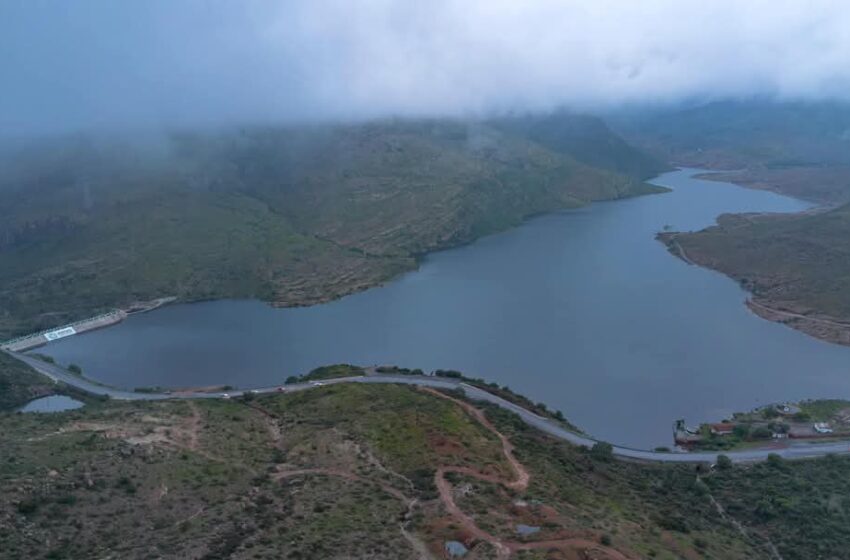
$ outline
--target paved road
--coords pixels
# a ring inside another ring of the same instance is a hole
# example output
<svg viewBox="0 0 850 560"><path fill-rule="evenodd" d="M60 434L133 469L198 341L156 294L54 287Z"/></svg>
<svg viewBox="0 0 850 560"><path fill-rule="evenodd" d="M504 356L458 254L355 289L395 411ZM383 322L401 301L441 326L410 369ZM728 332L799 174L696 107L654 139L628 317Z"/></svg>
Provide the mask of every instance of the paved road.
<svg viewBox="0 0 850 560"><path fill-rule="evenodd" d="M526 423L558 439L589 448L599 441L566 429L555 421L545 418L491 393L457 380L424 376L392 375L369 375L365 376L338 378L321 381L320 386L343 383L387 383L406 384L446 389L461 389L470 399L488 402L516 414ZM220 398L241 396L247 391L159 393L140 393L121 390L98 384L71 374L62 368L27 355L9 353L55 381L60 381L93 395L105 395L118 400L150 400ZM761 449L734 451L724 453L734 462L752 462L764 460L772 453L787 459L815 458L830 455L850 455L850 442L813 443L799 443L783 449ZM715 463L718 454L714 452L681 453L641 450L614 445L612 454L621 459L648 462L671 463ZM316 382L285 385L287 392L306 390L317 386ZM257 393L274 393L279 391L279 385L250 390Z"/></svg>

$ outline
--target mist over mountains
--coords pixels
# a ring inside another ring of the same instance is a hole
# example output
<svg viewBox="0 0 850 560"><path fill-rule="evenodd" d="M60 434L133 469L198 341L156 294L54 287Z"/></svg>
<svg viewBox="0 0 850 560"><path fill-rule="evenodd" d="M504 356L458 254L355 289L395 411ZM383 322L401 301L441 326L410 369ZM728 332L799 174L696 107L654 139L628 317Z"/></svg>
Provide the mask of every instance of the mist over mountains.
<svg viewBox="0 0 850 560"><path fill-rule="evenodd" d="M780 3L757 0L743 3L654 0L639 3L538 1L522 3L484 1L411 3L380 0L352 3L331 0L233 3L204 1L124 3L94 0L79 4L13 0L0 5L0 50L5 56L0 72L0 128L5 136L95 129L148 128L367 119L390 116L465 116L548 111L564 105L583 112L627 105L652 106L759 97L782 100L846 99L850 90L850 10L843 2Z"/></svg>

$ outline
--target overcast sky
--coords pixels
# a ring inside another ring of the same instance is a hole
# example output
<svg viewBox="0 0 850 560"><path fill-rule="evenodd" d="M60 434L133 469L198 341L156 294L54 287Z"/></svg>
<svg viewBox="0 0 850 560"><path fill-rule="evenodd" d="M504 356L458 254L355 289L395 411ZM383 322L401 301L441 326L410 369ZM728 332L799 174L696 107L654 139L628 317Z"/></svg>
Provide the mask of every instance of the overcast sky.
<svg viewBox="0 0 850 560"><path fill-rule="evenodd" d="M355 118L396 114L459 114L549 108L563 104L584 109L634 102L675 102L688 99L765 95L795 98L846 98L850 96L850 1L702 0L454 0L241 0L0 0L0 131L50 131L85 128L324 118Z"/></svg>

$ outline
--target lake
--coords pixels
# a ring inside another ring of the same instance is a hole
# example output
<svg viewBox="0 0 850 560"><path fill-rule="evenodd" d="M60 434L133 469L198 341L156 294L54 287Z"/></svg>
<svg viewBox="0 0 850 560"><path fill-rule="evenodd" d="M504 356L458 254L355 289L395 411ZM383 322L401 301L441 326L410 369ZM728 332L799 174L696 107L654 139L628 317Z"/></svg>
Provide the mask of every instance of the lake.
<svg viewBox="0 0 850 560"><path fill-rule="evenodd" d="M677 231L707 227L723 212L769 211L790 212L806 209L809 204L772 193L692 178L694 169L663 174L652 182L675 189L670 193L604 203L536 218L516 229L482 239L471 245L430 255L419 269L381 287L311 308L275 309L257 301L225 301L173 306L131 317L121 325L53 343L42 350L63 363L81 364L87 376L119 387L230 384L245 388L281 383L286 377L329 363L390 364L426 369L455 369L504 384L557 410L594 437L641 448L672 444L672 422L683 417L690 423L713 420L769 402L824 397L850 397L850 348L832 345L752 315L743 304L746 295L735 282L715 272L689 265L671 255L653 236L667 224Z"/></svg>

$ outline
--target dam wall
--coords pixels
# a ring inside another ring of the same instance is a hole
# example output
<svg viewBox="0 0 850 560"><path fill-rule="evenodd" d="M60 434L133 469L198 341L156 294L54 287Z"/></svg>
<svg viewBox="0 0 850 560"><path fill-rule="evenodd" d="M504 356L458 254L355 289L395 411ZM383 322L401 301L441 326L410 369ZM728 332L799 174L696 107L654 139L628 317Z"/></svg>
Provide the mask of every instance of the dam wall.
<svg viewBox="0 0 850 560"><path fill-rule="evenodd" d="M59 327L24 336L0 343L0 349L15 352L24 352L44 345L52 341L116 324L122 321L127 317L127 313L120 309L107 313Z"/></svg>

